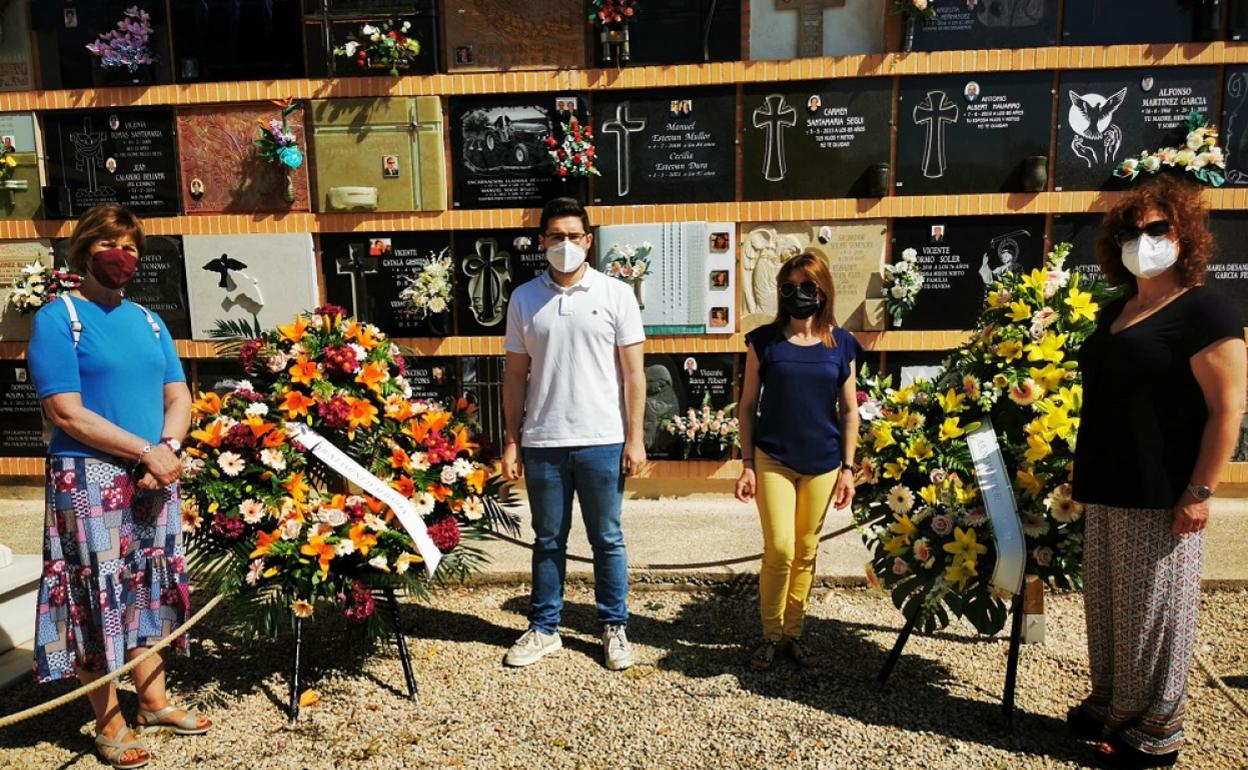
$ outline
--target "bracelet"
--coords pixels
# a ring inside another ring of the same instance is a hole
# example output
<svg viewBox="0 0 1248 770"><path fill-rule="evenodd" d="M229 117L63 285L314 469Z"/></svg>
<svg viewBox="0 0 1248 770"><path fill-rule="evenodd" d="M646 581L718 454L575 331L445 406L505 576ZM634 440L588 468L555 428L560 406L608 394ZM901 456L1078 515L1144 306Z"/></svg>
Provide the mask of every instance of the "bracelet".
<svg viewBox="0 0 1248 770"><path fill-rule="evenodd" d="M855 471L857 467L851 463L842 463L841 468L845 470Z"/></svg>

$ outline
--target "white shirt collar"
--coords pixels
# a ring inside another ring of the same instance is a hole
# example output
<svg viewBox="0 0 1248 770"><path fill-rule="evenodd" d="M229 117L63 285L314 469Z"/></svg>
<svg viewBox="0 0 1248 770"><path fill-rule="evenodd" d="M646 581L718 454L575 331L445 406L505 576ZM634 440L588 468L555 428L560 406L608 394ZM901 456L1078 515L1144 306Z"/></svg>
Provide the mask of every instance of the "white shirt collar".
<svg viewBox="0 0 1248 770"><path fill-rule="evenodd" d="M544 285L559 293L571 293L577 291L589 291L603 275L591 266L586 266L586 270L579 281L571 286L566 288L555 282L550 274L549 268L544 271L539 275Z"/></svg>

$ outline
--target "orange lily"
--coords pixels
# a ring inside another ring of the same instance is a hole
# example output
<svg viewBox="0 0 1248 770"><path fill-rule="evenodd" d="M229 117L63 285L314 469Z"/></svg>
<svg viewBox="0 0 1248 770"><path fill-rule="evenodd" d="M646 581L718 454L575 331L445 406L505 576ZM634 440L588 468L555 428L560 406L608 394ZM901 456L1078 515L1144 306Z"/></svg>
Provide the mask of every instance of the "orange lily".
<svg viewBox="0 0 1248 770"><path fill-rule="evenodd" d="M482 494L487 476L485 468L479 468L465 478L465 482L467 486L478 494Z"/></svg>
<svg viewBox="0 0 1248 770"><path fill-rule="evenodd" d="M262 531L257 533L256 547L250 554L248 558L256 558L266 556L275 542L279 540L280 530L275 530L271 533L266 533Z"/></svg>
<svg viewBox="0 0 1248 770"><path fill-rule="evenodd" d="M379 500L370 496L365 496L365 504L373 514L378 514L387 506Z"/></svg>
<svg viewBox="0 0 1248 770"><path fill-rule="evenodd" d="M429 426L421 420L413 419L408 422L402 431L406 435L412 438L417 445L423 446L427 438L430 430Z"/></svg>
<svg viewBox="0 0 1248 770"><path fill-rule="evenodd" d="M350 428L348 435L353 438L355 429L372 425L378 423L378 408L367 399L358 399L347 397L347 401L350 408L349 424Z"/></svg>
<svg viewBox="0 0 1248 770"><path fill-rule="evenodd" d="M470 416L476 413L478 409L478 406L462 395L456 402L456 410L463 412Z"/></svg>
<svg viewBox="0 0 1248 770"><path fill-rule="evenodd" d="M316 363L308 361L305 356L300 356L295 364L288 370L294 383L310 386L312 381L320 378L320 373Z"/></svg>
<svg viewBox="0 0 1248 770"><path fill-rule="evenodd" d="M276 429L264 435L263 442L263 448L275 448L283 446L286 441L286 435L284 431L280 429Z"/></svg>
<svg viewBox="0 0 1248 770"><path fill-rule="evenodd" d="M385 416L398 422L404 422L412 416L412 410L411 403L400 395L393 394L386 399L385 412Z"/></svg>
<svg viewBox="0 0 1248 770"><path fill-rule="evenodd" d="M465 452L471 457L478 445L470 440L469 433L466 427L462 426L454 430L452 434L454 438L453 448L457 453L461 451Z"/></svg>
<svg viewBox="0 0 1248 770"><path fill-rule="evenodd" d="M448 426L452 417L451 413L441 411L427 413L422 415L422 419L429 427L432 432L439 432Z"/></svg>
<svg viewBox="0 0 1248 770"><path fill-rule="evenodd" d="M382 364L373 362L365 364L355 379L355 381L364 385L372 390L377 391L377 386L387 378L386 367Z"/></svg>
<svg viewBox="0 0 1248 770"><path fill-rule="evenodd" d="M260 439L272 431L277 427L274 424L266 422L258 416L253 416L244 421L244 424L248 425L256 439Z"/></svg>
<svg viewBox="0 0 1248 770"><path fill-rule="evenodd" d="M199 398L193 403L193 410L202 415L211 415L219 413L222 405L222 399L217 393L211 391L199 393Z"/></svg>
<svg viewBox="0 0 1248 770"><path fill-rule="evenodd" d="M310 489L309 485L304 482L304 472L296 472L284 483L283 487L295 502L297 504L302 505L306 500L306 496Z"/></svg>
<svg viewBox="0 0 1248 770"><path fill-rule="evenodd" d="M361 522L352 526L349 532L349 536L357 551L365 558L373 546L377 544L377 539L374 535L367 533L365 525Z"/></svg>
<svg viewBox="0 0 1248 770"><path fill-rule="evenodd" d="M296 417L308 415L308 408L316 404L315 400L296 390L291 390L286 394L285 398L279 408L286 412L289 419L295 419Z"/></svg>
<svg viewBox="0 0 1248 770"><path fill-rule="evenodd" d="M438 502L445 502L447 498L453 495L453 489L445 485L439 483L435 483L430 487L429 491Z"/></svg>
<svg viewBox="0 0 1248 770"><path fill-rule="evenodd" d="M293 323L286 325L278 325L277 329L280 335L291 343L297 343L301 341L305 335L309 327L307 321L304 316L298 315Z"/></svg>
<svg viewBox="0 0 1248 770"><path fill-rule="evenodd" d="M314 536L309 538L308 542L300 548L300 552L304 555L317 557L319 567L323 575L328 575L329 563L334 557L334 551L333 546L325 543L324 538L319 536Z"/></svg>
<svg viewBox="0 0 1248 770"><path fill-rule="evenodd" d="M395 469L402 469L408 466L410 462L410 457L406 451L399 447L395 446L392 450L390 459L391 467Z"/></svg>
<svg viewBox="0 0 1248 770"><path fill-rule="evenodd" d="M215 448L219 446L224 436L223 426L219 420L214 422L205 429L196 430L191 432L191 437L197 441Z"/></svg>
<svg viewBox="0 0 1248 770"><path fill-rule="evenodd" d="M373 336L372 331L364 325L357 321L352 323L345 333L345 336L349 339L353 339L367 350L372 350L380 344L380 340Z"/></svg>
<svg viewBox="0 0 1248 770"><path fill-rule="evenodd" d="M401 476L391 482L391 486L402 494L406 498L410 499L415 496L415 485L412 479L406 476Z"/></svg>

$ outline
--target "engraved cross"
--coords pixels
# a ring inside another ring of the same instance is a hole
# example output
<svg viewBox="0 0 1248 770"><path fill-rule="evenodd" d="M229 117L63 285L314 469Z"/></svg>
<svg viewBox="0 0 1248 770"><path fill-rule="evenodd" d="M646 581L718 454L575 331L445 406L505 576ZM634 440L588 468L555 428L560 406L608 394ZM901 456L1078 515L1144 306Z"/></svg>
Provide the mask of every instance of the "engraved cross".
<svg viewBox="0 0 1248 770"><path fill-rule="evenodd" d="M603 123L602 131L616 135L617 194L620 198L627 196L631 190L630 145L630 135L645 130L646 120L642 118L629 118L629 102L624 102L617 106L614 118Z"/></svg>
<svg viewBox="0 0 1248 770"><path fill-rule="evenodd" d="M764 178L769 181L783 181L787 172L787 162L784 151L783 128L796 126L797 112L785 102L784 95L767 95L764 106L755 109L752 115L753 127L766 129L766 140L763 169Z"/></svg>
<svg viewBox="0 0 1248 770"><path fill-rule="evenodd" d="M916 105L913 110L913 120L916 125L926 125L926 134L922 162L922 168L925 178L942 178L946 169L946 125L957 122L960 112L958 106L950 100L943 91L929 91L922 102Z"/></svg>

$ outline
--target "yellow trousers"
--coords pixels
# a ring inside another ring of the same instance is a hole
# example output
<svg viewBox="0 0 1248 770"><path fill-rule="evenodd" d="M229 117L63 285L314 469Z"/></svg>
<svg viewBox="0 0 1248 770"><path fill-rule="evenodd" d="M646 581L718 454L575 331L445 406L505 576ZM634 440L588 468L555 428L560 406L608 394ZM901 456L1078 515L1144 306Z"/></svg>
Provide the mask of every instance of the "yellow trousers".
<svg viewBox="0 0 1248 770"><path fill-rule="evenodd" d="M819 544L819 535L834 491L839 469L816 476L798 474L760 450L754 450L757 484L756 498L763 532L764 552L760 574L760 613L764 638L770 641L779 641L782 637L797 638L802 634Z"/></svg>

